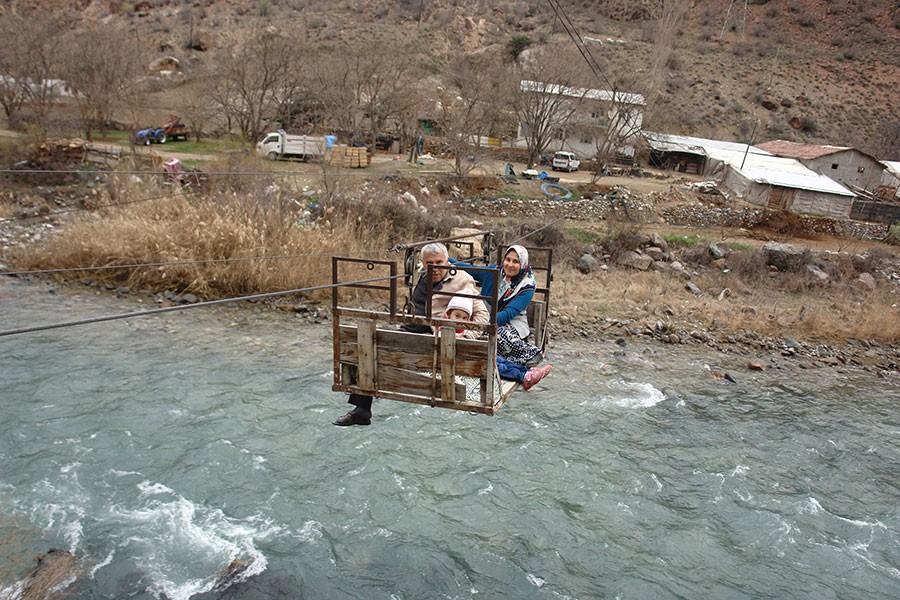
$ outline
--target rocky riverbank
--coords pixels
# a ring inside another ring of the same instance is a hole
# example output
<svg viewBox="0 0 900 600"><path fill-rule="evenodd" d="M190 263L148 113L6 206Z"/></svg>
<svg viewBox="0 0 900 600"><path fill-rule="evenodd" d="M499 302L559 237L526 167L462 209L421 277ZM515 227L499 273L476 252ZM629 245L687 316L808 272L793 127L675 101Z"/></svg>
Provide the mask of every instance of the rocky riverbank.
<svg viewBox="0 0 900 600"><path fill-rule="evenodd" d="M626 344L640 339L654 344L705 346L723 353L747 357L747 369L760 370L774 368L862 368L882 376L896 372L900 363L900 344L860 338L828 343L796 337L765 336L751 330L730 331L724 323L705 325L687 317L681 317L663 305L656 313L638 317L624 314L601 317L553 311L548 326L553 339L580 338L600 342L614 339ZM599 223L617 212L629 223L658 223L696 226L751 227L763 216L759 209L731 202L720 194L702 194L673 187L668 193L634 194L620 186L609 191L570 201L512 198L477 199L458 197L454 200L462 214L539 219L556 218ZM693 265L682 265L658 235L645 235L645 243L615 259L586 249L581 259L592 258L592 265L578 265L584 273L594 269L654 269L683 280L692 295L725 294L727 290L701 290L694 284ZM16 249L42 243L59 228L68 215L64 201L58 210L45 215L37 208L22 207L22 213L0 221L0 270L8 270L8 254ZM88 277L70 281L69 286L132 299L146 307L168 307L202 301L197 295L169 290L137 291L126 286L104 284ZM253 304L256 309L270 308L290 312L313 324L329 320L328 309L320 305L274 298ZM808 219L812 230L864 239L874 237L884 226L824 219ZM808 251L799 246L793 255L789 246L772 252L782 252L780 261L798 261L797 269L807 269L806 277L828 278L827 259L812 261ZM878 284L900 289L900 267L895 260L889 267L860 275L858 285L871 290ZM709 263L721 270L727 268L727 248L709 242Z"/></svg>
<svg viewBox="0 0 900 600"><path fill-rule="evenodd" d="M900 344L851 339L844 342L828 344L811 340L798 340L787 337L765 336L753 331L730 332L708 328L685 322L668 322L661 320L622 319L607 317L576 319L551 313L549 328L552 341L578 338L599 343L613 339L617 345L623 348L636 343L695 346L703 346L719 353L745 358L746 369L751 371L829 368L834 369L861 369L880 377L896 376L900 371Z"/></svg>
<svg viewBox="0 0 900 600"><path fill-rule="evenodd" d="M763 335L753 331L729 331L684 320L673 319L671 313L655 319L568 316L551 309L549 324L551 356L553 345L571 340L588 341L597 345L599 360L604 361L603 353L624 352L639 348L663 345L667 347L704 347L716 353L740 358L748 371L807 369L862 370L879 377L892 377L900 374L900 343L887 343L864 339L827 343L815 340ZM80 293L84 291L134 301L136 311L155 308L197 304L203 300L192 294L178 294L170 290L156 291L136 291L126 287L100 284L90 279L70 282L62 286L33 278L35 285L45 285L56 293ZM288 298L272 298L243 304L246 310L258 313L275 312L294 315L297 323L307 326L330 326L331 314L330 307L323 304ZM739 374L711 372L711 376L730 380Z"/></svg>

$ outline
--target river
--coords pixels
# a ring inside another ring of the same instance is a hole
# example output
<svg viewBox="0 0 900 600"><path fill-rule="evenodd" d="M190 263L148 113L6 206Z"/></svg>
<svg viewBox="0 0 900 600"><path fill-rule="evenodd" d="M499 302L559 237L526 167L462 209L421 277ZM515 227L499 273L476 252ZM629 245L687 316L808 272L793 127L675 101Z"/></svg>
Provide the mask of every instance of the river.
<svg viewBox="0 0 900 600"><path fill-rule="evenodd" d="M0 496L2 547L22 576L37 555L55 546L75 553L84 572L67 590L73 598L257 599L270 598L462 599L895 598L900 587L900 384L866 372L824 368L747 371L746 360L695 347L563 341L549 349L554 373L528 393L520 392L494 418L377 399L372 426L336 428L329 421L346 411L345 396L331 392L331 329L288 313L225 305L0 338L2 422L0 426ZM134 311L135 301L7 279L0 280L0 330ZM8 561L0 564L0 599L19 597ZM221 581L230 563L238 572Z"/></svg>

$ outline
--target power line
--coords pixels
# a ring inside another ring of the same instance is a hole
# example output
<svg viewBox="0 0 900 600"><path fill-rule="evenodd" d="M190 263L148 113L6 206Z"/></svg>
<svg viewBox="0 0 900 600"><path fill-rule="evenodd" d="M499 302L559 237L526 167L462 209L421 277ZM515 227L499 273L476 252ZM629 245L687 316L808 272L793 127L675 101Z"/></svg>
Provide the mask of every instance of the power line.
<svg viewBox="0 0 900 600"><path fill-rule="evenodd" d="M131 312L57 323L6 330L0 331L0 337L3 337L35 332L122 319L147 316L195 308L214 306L234 302L265 299L279 296L304 293L328 289L343 286L364 284L403 278L404 275L391 276L334 284L328 284L304 288L207 301L192 304L158 308L141 311Z"/></svg>
<svg viewBox="0 0 900 600"><path fill-rule="evenodd" d="M53 211L41 215L29 216L18 216L14 217L0 218L0 222L5 222L20 221L63 214L82 211L91 211L106 208L112 208L151 201L171 198L182 197L180 193L167 194L167 195L144 198L107 204L98 205L93 207L75 207Z"/></svg>
<svg viewBox="0 0 900 600"><path fill-rule="evenodd" d="M567 217L560 217L542 226L535 230L521 236L509 242L508 245L511 245L515 243L533 235L549 227L550 227L563 220Z"/></svg>
<svg viewBox="0 0 900 600"><path fill-rule="evenodd" d="M585 45L581 36L576 27L564 10L559 4L558 0L548 0L548 2L560 21L567 34L573 42L592 72L598 79L605 83L608 88L612 90L613 86L590 51Z"/></svg>
<svg viewBox="0 0 900 600"><path fill-rule="evenodd" d="M222 263L228 263L261 260L276 260L320 256L332 256L334 253L303 253L301 254L277 255L263 255L247 257L239 257L216 259L203 259L180 261L171 261L163 262L102 265L48 269L25 270L19 271L0 271L0 275L11 276L19 276L74 272L143 268L171 266L179 266ZM376 254L383 251L366 251L367 254Z"/></svg>
<svg viewBox="0 0 900 600"><path fill-rule="evenodd" d="M0 169L0 174L59 174L92 175L146 175L171 176L169 172L156 170L110 170L106 171L82 169L67 169L63 170L45 169ZM264 176L268 175L275 176L317 175L321 173L304 171L203 171L195 174L214 175L238 175L243 176L255 175ZM196 173L186 172L182 175L192 175Z"/></svg>

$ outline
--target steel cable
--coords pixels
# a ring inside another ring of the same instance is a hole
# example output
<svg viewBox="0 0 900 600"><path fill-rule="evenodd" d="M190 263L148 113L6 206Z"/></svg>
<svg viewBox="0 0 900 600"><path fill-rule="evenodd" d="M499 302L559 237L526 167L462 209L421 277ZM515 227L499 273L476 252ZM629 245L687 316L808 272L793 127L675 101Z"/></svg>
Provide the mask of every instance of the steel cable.
<svg viewBox="0 0 900 600"><path fill-rule="evenodd" d="M305 288L221 299L147 310L116 314L44 325L26 327L0 331L0 337L10 336L41 331L130 318L154 315L195 308L207 307L242 301L266 299L281 296L329 289L342 286L363 284L402 278L403 274L335 284L327 284Z"/></svg>

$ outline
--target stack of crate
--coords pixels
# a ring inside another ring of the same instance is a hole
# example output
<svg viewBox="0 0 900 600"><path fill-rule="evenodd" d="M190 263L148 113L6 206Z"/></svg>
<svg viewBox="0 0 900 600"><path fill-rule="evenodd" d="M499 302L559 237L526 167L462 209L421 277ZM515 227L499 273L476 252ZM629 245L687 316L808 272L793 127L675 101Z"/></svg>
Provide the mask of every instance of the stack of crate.
<svg viewBox="0 0 900 600"><path fill-rule="evenodd" d="M331 150L331 164L338 167L349 168L366 168L371 162L371 158L369 155L366 147L335 146Z"/></svg>

